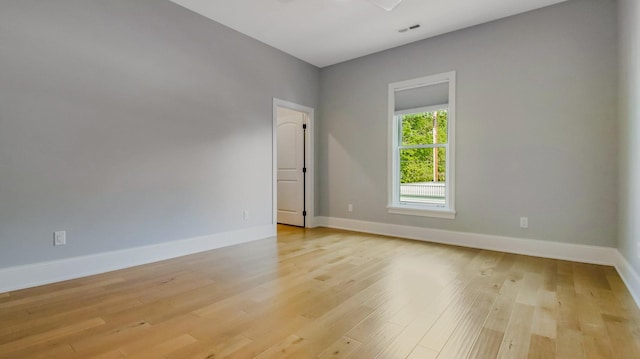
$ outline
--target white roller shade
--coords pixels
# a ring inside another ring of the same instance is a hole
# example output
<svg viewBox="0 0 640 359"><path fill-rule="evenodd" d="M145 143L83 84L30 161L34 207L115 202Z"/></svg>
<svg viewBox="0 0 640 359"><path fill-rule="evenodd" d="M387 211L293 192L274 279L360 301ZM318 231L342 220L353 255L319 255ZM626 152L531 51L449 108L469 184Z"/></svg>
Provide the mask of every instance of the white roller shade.
<svg viewBox="0 0 640 359"><path fill-rule="evenodd" d="M396 90L395 95L395 107L394 111L400 111L415 108L427 107L437 105L448 104L449 100L449 89L448 82L444 83L408 89L406 90Z"/></svg>

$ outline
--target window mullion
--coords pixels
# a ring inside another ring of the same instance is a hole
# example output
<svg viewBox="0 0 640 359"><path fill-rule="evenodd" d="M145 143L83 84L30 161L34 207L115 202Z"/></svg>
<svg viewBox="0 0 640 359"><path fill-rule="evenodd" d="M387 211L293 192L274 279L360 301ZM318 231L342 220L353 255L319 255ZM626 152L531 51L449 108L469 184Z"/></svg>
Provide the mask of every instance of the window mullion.
<svg viewBox="0 0 640 359"><path fill-rule="evenodd" d="M398 146L396 147L400 150L407 149L412 149L431 148L447 148L449 144L445 143L440 143L442 144L432 144L414 145Z"/></svg>

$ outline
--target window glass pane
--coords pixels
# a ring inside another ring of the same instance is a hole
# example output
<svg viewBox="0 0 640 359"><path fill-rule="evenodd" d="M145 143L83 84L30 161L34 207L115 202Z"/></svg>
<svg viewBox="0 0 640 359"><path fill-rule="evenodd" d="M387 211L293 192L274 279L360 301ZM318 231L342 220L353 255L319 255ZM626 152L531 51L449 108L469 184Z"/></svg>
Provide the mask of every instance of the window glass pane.
<svg viewBox="0 0 640 359"><path fill-rule="evenodd" d="M442 144L447 143L447 110L438 110L440 111L426 112L404 115L401 118L402 125L401 146L406 146L424 144Z"/></svg>
<svg viewBox="0 0 640 359"><path fill-rule="evenodd" d="M432 204L437 204L444 205L446 193L446 149L442 147L434 148L400 149L400 202Z"/></svg>

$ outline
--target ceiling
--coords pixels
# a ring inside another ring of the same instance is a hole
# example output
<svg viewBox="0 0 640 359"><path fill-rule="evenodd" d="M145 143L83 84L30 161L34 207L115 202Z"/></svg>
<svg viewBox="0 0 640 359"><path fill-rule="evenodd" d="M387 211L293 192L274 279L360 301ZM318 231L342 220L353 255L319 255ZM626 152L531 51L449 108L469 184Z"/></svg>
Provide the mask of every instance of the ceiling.
<svg viewBox="0 0 640 359"><path fill-rule="evenodd" d="M323 67L441 34L554 4L566 0L405 0L389 13L367 0L170 0L176 3L289 54L319 67ZM419 23L419 28L403 32L397 31Z"/></svg>

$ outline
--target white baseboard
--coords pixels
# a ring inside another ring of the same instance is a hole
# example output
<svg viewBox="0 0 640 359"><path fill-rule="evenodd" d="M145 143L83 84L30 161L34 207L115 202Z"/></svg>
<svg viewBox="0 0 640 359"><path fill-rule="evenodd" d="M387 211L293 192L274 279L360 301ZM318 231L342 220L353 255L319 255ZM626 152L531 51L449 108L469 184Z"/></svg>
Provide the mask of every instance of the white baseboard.
<svg viewBox="0 0 640 359"><path fill-rule="evenodd" d="M92 275L159 261L247 242L271 237L276 235L276 228L273 224L238 230L151 245L58 260L0 269L0 293Z"/></svg>
<svg viewBox="0 0 640 359"><path fill-rule="evenodd" d="M640 308L640 276L636 270L632 267L620 252L617 252L618 260L615 266L616 269L622 279L630 292L639 308Z"/></svg>
<svg viewBox="0 0 640 359"><path fill-rule="evenodd" d="M613 248L527 239L511 237L444 230L410 226L381 223L339 218L325 217L317 217L318 224L326 227L399 237L424 241L512 253L549 258L615 266L618 260L617 250Z"/></svg>
<svg viewBox="0 0 640 359"><path fill-rule="evenodd" d="M460 246L556 259L611 266L615 267L634 299L640 309L640 276L629 264L616 248L563 243L530 239L443 230L419 227L390 224L331 217L316 217L316 225L325 227L404 238Z"/></svg>
<svg viewBox="0 0 640 359"><path fill-rule="evenodd" d="M313 217L310 216L306 218L306 228L315 228L319 226L318 222L318 218L325 218L323 217L317 217L313 216Z"/></svg>

